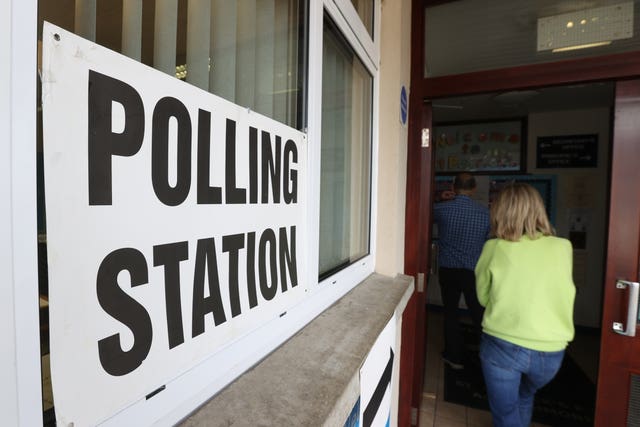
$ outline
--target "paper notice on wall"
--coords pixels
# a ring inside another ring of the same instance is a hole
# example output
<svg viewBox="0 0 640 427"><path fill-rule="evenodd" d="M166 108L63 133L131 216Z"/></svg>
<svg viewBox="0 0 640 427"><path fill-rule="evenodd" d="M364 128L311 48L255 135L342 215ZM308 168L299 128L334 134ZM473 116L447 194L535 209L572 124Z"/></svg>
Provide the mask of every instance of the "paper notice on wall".
<svg viewBox="0 0 640 427"><path fill-rule="evenodd" d="M578 208L568 209L569 222L568 220L569 236L569 240L571 241L574 250L586 250L588 241L589 232L593 214L590 209Z"/></svg>
<svg viewBox="0 0 640 427"><path fill-rule="evenodd" d="M565 205L569 207L580 208L584 208L593 207L595 204L595 193L594 188L598 188L595 184L593 175L568 175L562 178L567 180L566 191L564 198Z"/></svg>

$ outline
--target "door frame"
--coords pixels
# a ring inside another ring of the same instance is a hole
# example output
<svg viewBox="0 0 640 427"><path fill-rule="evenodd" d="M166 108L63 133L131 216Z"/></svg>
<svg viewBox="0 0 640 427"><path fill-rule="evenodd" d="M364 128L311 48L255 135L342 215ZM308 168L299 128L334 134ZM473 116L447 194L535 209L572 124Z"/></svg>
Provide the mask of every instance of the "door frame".
<svg viewBox="0 0 640 427"><path fill-rule="evenodd" d="M405 368L401 368L401 385L399 422L407 419L408 401L416 414L409 423L402 423L398 425L418 424L417 417L423 390L424 357L426 344L426 282L430 265L430 214L432 187L434 177L432 149L432 143L427 147L422 147L422 129L427 129L432 136L431 107L425 101L437 98L501 91L530 89L571 84L626 80L640 77L640 55L636 52L606 55L597 57L576 59L475 72L456 75L424 78L425 26L425 7L433 4L433 0L414 0L412 4L411 57L411 86L409 107L405 227L405 274L413 276L418 285L424 280L425 288L416 290L408 307L410 316L403 322L403 344L406 338L415 337L404 353L412 353L402 356Z"/></svg>
<svg viewBox="0 0 640 427"><path fill-rule="evenodd" d="M630 373L640 376L640 337L631 338L614 332L612 327L614 322L624 321L626 296L624 291L615 288L617 279L638 281L640 252L639 244L640 236L640 194L637 190L637 184L640 180L640 170L637 166L637 160L640 156L640 145L638 139L640 128L637 118L640 114L640 80L619 81L616 86L614 128L614 145L611 158L611 185L607 247L616 254L607 258L603 295L602 335L600 345L600 367L598 375L598 390L596 403L595 426L616 425L627 425L630 388L629 382L621 382L620 378L629 378Z"/></svg>

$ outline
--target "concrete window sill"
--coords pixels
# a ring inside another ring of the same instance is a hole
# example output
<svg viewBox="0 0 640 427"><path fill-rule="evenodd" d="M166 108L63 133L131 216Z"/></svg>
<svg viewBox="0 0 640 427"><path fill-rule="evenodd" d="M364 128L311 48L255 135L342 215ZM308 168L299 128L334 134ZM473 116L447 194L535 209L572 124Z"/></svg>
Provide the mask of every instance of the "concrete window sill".
<svg viewBox="0 0 640 427"><path fill-rule="evenodd" d="M254 367L242 375L183 421L182 426L343 426L359 397L359 369L377 338L396 311L401 316L413 292L413 277L401 275L392 278L377 274L372 274Z"/></svg>

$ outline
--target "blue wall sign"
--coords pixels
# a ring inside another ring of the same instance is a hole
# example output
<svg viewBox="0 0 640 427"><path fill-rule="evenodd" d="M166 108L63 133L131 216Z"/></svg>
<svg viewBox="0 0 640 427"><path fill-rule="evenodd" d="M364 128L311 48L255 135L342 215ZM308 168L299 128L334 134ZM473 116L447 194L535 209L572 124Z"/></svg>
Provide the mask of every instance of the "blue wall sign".
<svg viewBox="0 0 640 427"><path fill-rule="evenodd" d="M400 115L401 123L406 126L407 120L408 107L407 92L405 86L403 85L401 89L400 100Z"/></svg>

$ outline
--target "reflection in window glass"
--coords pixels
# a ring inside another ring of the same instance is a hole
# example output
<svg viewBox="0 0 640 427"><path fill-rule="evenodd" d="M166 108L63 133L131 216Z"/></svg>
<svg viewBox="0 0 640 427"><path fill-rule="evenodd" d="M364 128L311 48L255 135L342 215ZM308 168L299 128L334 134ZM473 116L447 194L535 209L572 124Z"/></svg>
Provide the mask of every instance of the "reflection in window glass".
<svg viewBox="0 0 640 427"><path fill-rule="evenodd" d="M372 77L348 45L325 16L323 61L322 102L321 179L319 257L319 272L321 279L347 266L369 252L371 153Z"/></svg>
<svg viewBox="0 0 640 427"><path fill-rule="evenodd" d="M363 23L369 34L369 35L373 37L373 18L374 0L351 0L352 3Z"/></svg>
<svg viewBox="0 0 640 427"><path fill-rule="evenodd" d="M532 1L528 0L490 1L461 0L433 2L435 6L425 7L424 45L424 77L436 77L536 64L548 63L627 52L636 52L640 50L640 36L637 30L640 20L639 8L640 0L628 1L599 0L584 2ZM591 18L583 21L582 16Z"/></svg>
<svg viewBox="0 0 640 427"><path fill-rule="evenodd" d="M44 19L79 35L188 82L295 128L303 129L302 112L305 37L304 0L198 0L140 0L48 0L39 2L39 31Z"/></svg>
<svg viewBox="0 0 640 427"><path fill-rule="evenodd" d="M304 125L303 110L303 85L306 68L306 36L304 0L39 0L38 5L38 68L41 63L42 29L43 21L47 21L136 60L295 128L302 129ZM44 425L54 427L56 423L49 367L48 274L44 198L42 116L38 107L37 129L38 181L38 242L43 408ZM42 96L38 85L38 99Z"/></svg>

